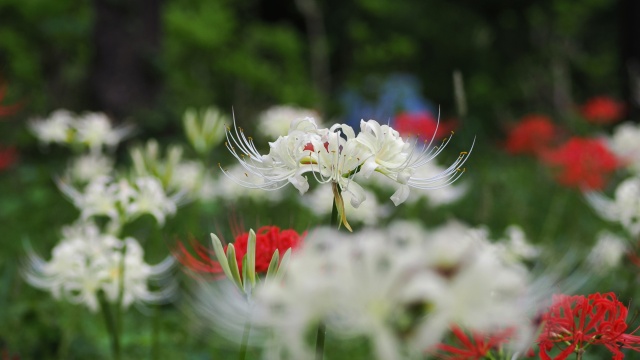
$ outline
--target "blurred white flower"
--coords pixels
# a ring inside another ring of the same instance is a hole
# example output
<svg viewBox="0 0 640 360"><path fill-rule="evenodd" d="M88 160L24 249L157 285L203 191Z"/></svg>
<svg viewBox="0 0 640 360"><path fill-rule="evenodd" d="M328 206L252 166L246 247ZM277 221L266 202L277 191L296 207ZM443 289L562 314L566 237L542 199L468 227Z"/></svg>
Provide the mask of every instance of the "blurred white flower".
<svg viewBox="0 0 640 360"><path fill-rule="evenodd" d="M72 202L81 212L81 218L85 220L93 216L98 216L103 215L109 217L114 222L120 223L120 203L124 202L128 203L130 198L135 193L127 181L115 182L110 176L100 176L95 178L81 191L62 181L58 181L58 185L60 189Z"/></svg>
<svg viewBox="0 0 640 360"><path fill-rule="evenodd" d="M52 259L47 262L30 249L28 259L22 275L31 285L51 292L55 299L64 299L72 303L85 305L92 311L98 311L98 292L103 291L107 300L114 303L118 300L121 278L123 291L122 304L125 308L135 302L162 302L170 298L175 290L167 281L159 291L151 291L148 286L149 280L166 279L173 262L172 257L153 267L144 262L142 249L137 241L131 237L121 240L111 235L101 234L96 225L88 222L63 229L63 238L52 251Z"/></svg>
<svg viewBox="0 0 640 360"><path fill-rule="evenodd" d="M523 298L527 295L528 275L522 268L503 263L493 250L483 245L459 223L452 223L435 233L423 233L419 239L405 239L384 231L375 232L367 231L362 235L349 235L330 229L320 229L309 234L302 249L294 253L283 280L279 282L268 282L256 289L257 322L271 329L280 351L296 359L309 359L312 352L306 342L306 336L321 322L327 325L327 329L336 337L362 336L370 339L378 359L395 359L420 355L443 338L452 324L483 332L513 327L518 328L529 322L530 303ZM394 232L403 231L400 223L392 228ZM416 234L416 227L411 226L407 233Z"/></svg>
<svg viewBox="0 0 640 360"><path fill-rule="evenodd" d="M133 132L133 126L129 125L125 125L114 128L105 113L86 113L75 120L76 141L87 146L92 149L98 149L103 146L114 147Z"/></svg>
<svg viewBox="0 0 640 360"><path fill-rule="evenodd" d="M636 173L640 171L640 126L631 122L627 122L616 126L612 136L608 140L609 148L621 159L626 162L629 168L636 172Z"/></svg>
<svg viewBox="0 0 640 360"><path fill-rule="evenodd" d="M504 259L510 262L518 262L524 260L532 260L539 256L540 252L540 248L529 243L528 243L526 235L520 226L516 225L510 225L505 231L506 238L500 240L495 245L503 258Z"/></svg>
<svg viewBox="0 0 640 360"><path fill-rule="evenodd" d="M125 213L131 220L143 214L151 214L160 225L164 225L166 216L175 214L177 207L177 203L180 195L172 197L167 196L159 180L153 177L140 177L135 180L135 193L131 198L130 202L125 205Z"/></svg>
<svg viewBox="0 0 640 360"><path fill-rule="evenodd" d="M274 106L261 113L259 117L258 128L267 138L277 138L286 133L288 130L292 121L296 119L313 118L318 125L321 125L322 121L316 111L307 109L284 105L285 106Z"/></svg>
<svg viewBox="0 0 640 360"><path fill-rule="evenodd" d="M130 152L134 167L134 174L139 177L154 177L158 179L166 190L170 192L177 191L192 196L197 194L202 183L205 173L205 169L203 164L197 161L183 160L182 156L184 151L181 145L172 145L167 148L165 157L160 157L160 148L158 142L154 139L149 139L144 147L140 146L133 147Z"/></svg>
<svg viewBox="0 0 640 360"><path fill-rule="evenodd" d="M28 126L32 132L41 142L46 144L53 143L66 143L70 142L72 134L72 126L74 123L74 117L72 113L62 109L54 111L47 119L33 119L29 121Z"/></svg>
<svg viewBox="0 0 640 360"><path fill-rule="evenodd" d="M81 212L81 217L86 220L93 216L107 215L112 221L111 228L115 229L143 214L151 214L160 225L164 224L166 216L175 214L179 200L183 196L179 193L170 197L166 194L158 179L151 177L140 177L131 182L124 178L116 180L110 177L102 176L93 179L82 191L62 181L58 181L58 185L61 190Z"/></svg>
<svg viewBox="0 0 640 360"><path fill-rule="evenodd" d="M78 116L66 110L57 110L50 115L48 119L37 119L29 121L29 127L36 137L43 143L54 143L81 144L88 147L94 151L98 151L104 146L114 147L125 138L129 136L133 131L133 125L125 125L114 128L106 115L102 113L88 113Z"/></svg>
<svg viewBox="0 0 640 360"><path fill-rule="evenodd" d="M613 199L609 199L600 193L596 192L586 193L586 198L599 215L605 219L619 223L634 237L640 235L640 177L632 177L625 180L619 184L615 191Z"/></svg>
<svg viewBox="0 0 640 360"><path fill-rule="evenodd" d="M176 191L180 191L192 197L197 197L205 180L206 175L206 171L203 164L197 161L183 161L175 165L172 176L171 176L168 188Z"/></svg>
<svg viewBox="0 0 640 360"><path fill-rule="evenodd" d="M77 182L85 183L90 181L95 178L107 176L112 172L114 165L114 159L97 152L91 152L77 157L73 159L67 171L67 176Z"/></svg>
<svg viewBox="0 0 640 360"><path fill-rule="evenodd" d="M598 234L598 239L596 244L592 249L587 258L587 262L591 269L600 272L605 272L619 265L621 260L627 249L626 240L608 231L603 231Z"/></svg>

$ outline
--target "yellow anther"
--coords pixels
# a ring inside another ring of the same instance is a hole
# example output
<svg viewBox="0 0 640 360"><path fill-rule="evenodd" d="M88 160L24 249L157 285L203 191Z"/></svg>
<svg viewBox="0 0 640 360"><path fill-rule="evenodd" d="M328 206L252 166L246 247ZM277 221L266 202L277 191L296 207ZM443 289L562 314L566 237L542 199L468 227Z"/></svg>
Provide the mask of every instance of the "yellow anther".
<svg viewBox="0 0 640 360"><path fill-rule="evenodd" d="M242 132L243 132L243 128L241 127L239 127L239 131Z"/></svg>
<svg viewBox="0 0 640 360"><path fill-rule="evenodd" d="M248 175L245 171L244 175L247 177L248 177Z"/></svg>
<svg viewBox="0 0 640 360"><path fill-rule="evenodd" d="M465 151L464 151L459 154L461 155L466 155L469 153Z"/></svg>
<svg viewBox="0 0 640 360"><path fill-rule="evenodd" d="M253 141L252 137L250 135L248 138L249 141Z"/></svg>
<svg viewBox="0 0 640 360"><path fill-rule="evenodd" d="M454 131L451 131L451 135L454 135Z"/></svg>

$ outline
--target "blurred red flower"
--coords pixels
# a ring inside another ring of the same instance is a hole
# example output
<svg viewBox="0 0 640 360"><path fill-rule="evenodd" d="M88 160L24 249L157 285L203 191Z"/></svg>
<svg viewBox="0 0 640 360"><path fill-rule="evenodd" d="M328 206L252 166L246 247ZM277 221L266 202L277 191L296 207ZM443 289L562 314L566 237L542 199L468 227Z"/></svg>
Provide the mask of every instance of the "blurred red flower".
<svg viewBox="0 0 640 360"><path fill-rule="evenodd" d="M604 187L606 178L622 164L607 148L602 141L595 139L572 137L565 143L556 149L544 151L542 154L542 160L549 165L555 167L558 171L557 178L560 183L564 185L589 190L598 190Z"/></svg>
<svg viewBox="0 0 640 360"><path fill-rule="evenodd" d="M628 311L624 304L618 301L614 293L595 293L586 297L581 295L571 296L562 294L553 296L551 308L541 317L544 322L543 329L538 339L541 360L551 360L549 353L554 346L560 347L561 352L552 359L557 360L564 360L573 353L584 351L585 347L592 345L603 345L613 353L613 360L619 360L624 358L624 354L619 350L623 348L639 351L640 337L630 334L624 334L628 327L626 320Z"/></svg>
<svg viewBox="0 0 640 360"><path fill-rule="evenodd" d="M0 145L0 171L2 171L8 168L16 162L18 158L17 150L12 146L13 147L2 148Z"/></svg>
<svg viewBox="0 0 640 360"><path fill-rule="evenodd" d="M393 128L399 132L403 136L410 136L414 135L424 140L430 140L435 132L435 139L441 139L448 136L451 132L457 128L457 121L453 120L443 121L438 121L431 113L424 111L426 112L415 112L411 113L405 112L399 114L394 118Z"/></svg>
<svg viewBox="0 0 640 360"><path fill-rule="evenodd" d="M289 229L282 230L276 226L263 226L256 231L256 273L262 273L266 272L274 252L278 250L281 257L289 249L295 249L301 244L305 234L300 235L295 230ZM178 261L191 270L198 273L223 274L222 269L216 258L214 251L208 248L192 239L190 242L196 254L192 254L182 242L177 242L177 247L173 252L174 256ZM242 269L242 260L247 251L248 239L249 233L245 232L236 236L234 246L239 269ZM226 253L227 246L223 246Z"/></svg>
<svg viewBox="0 0 640 360"><path fill-rule="evenodd" d="M455 338L456 343L452 345L446 344L438 344L436 358L442 360L478 360L483 359L491 350L496 349L507 341L512 334L511 330L502 331L488 336L474 331L470 332L471 336L468 336L460 327L453 325L451 330Z"/></svg>
<svg viewBox="0 0 640 360"><path fill-rule="evenodd" d="M524 117L513 127L509 130L505 146L506 150L512 154L529 154L536 155L550 146L556 138L559 130L548 116L536 114L531 114Z"/></svg>
<svg viewBox="0 0 640 360"><path fill-rule="evenodd" d="M20 109L22 105L21 103L16 103L18 104L8 105L0 105L0 117L7 116L12 114L16 112ZM2 102L6 95L7 86L4 82L0 86L0 102Z"/></svg>
<svg viewBox="0 0 640 360"><path fill-rule="evenodd" d="M607 124L619 121L625 114L625 104L605 96L599 96L589 99L581 108L581 113L587 121L598 124Z"/></svg>

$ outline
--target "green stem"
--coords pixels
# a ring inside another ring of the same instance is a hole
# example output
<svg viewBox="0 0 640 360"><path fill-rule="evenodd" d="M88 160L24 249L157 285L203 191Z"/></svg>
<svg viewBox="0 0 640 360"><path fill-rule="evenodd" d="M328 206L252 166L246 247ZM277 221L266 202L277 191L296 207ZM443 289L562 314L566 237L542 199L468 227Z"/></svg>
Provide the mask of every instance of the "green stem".
<svg viewBox="0 0 640 360"><path fill-rule="evenodd" d="M160 318L160 305L154 305L154 312L152 316L151 342L150 355L150 359L157 359L160 357L159 348Z"/></svg>
<svg viewBox="0 0 640 360"><path fill-rule="evenodd" d="M322 360L324 356L324 348L325 342L326 328L325 324L321 322L318 326L316 336L316 352L315 360ZM331 222L330 224L332 228L336 227L339 221L338 216L338 211L335 199L334 198L331 217Z"/></svg>
<svg viewBox="0 0 640 360"><path fill-rule="evenodd" d="M339 215L337 206L335 198L334 197L332 204L332 209L330 223L331 228L334 229L337 227L340 222L338 217ZM339 185L338 187L338 191L340 191Z"/></svg>
<svg viewBox="0 0 640 360"><path fill-rule="evenodd" d="M114 319L116 335L119 338L122 333L123 324L122 307L124 295L124 288L125 260L127 248L126 243L122 250L122 257L120 262L118 275L119 279L118 295L115 306L115 317ZM120 359L120 345L118 342L118 355L117 359Z"/></svg>
<svg viewBox="0 0 640 360"><path fill-rule="evenodd" d="M248 320L244 327L241 345L238 359L241 360L245 360L246 358L247 350L248 346L248 342L251 326L251 322L249 321Z"/></svg>
<svg viewBox="0 0 640 360"><path fill-rule="evenodd" d="M110 336L112 353L114 360L120 360L121 356L119 331L118 331L116 322L111 311L108 303L103 293L99 291L98 297L102 313L103 313L106 327L108 332Z"/></svg>
<svg viewBox="0 0 640 360"><path fill-rule="evenodd" d="M316 354L315 359L318 360L323 360L324 354L325 337L326 333L326 328L323 322L318 325L316 337Z"/></svg>

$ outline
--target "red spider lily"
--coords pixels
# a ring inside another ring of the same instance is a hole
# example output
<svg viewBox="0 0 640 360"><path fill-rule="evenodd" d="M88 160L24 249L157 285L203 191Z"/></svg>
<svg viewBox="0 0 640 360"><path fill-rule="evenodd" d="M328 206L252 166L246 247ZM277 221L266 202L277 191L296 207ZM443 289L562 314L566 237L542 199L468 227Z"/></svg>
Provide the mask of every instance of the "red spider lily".
<svg viewBox="0 0 640 360"><path fill-rule="evenodd" d="M507 342L513 331L510 329L487 336L477 332L471 331L469 337L459 326L453 325L451 330L456 339L458 344L453 345L443 344L438 344L436 358L443 360L477 360L484 359L487 354L492 350Z"/></svg>
<svg viewBox="0 0 640 360"><path fill-rule="evenodd" d="M457 123L453 120L439 122L430 112L421 112L409 113L405 112L397 115L394 120L394 129L398 131L402 136L409 136L414 135L424 140L429 140L435 135L435 139L441 139L449 135L454 130L457 128Z"/></svg>
<svg viewBox="0 0 640 360"><path fill-rule="evenodd" d="M510 154L527 154L536 155L549 148L557 137L558 130L549 117L544 115L532 114L524 117L512 128L508 132L505 148Z"/></svg>
<svg viewBox="0 0 640 360"><path fill-rule="evenodd" d="M289 249L295 249L301 244L305 234L300 235L295 230L289 229L282 230L276 226L263 226L256 231L256 254L255 269L257 273L266 273L270 262L274 252L278 250L281 256ZM191 270L197 273L223 275L222 269L216 258L215 253L210 249L192 240L191 241L195 254L191 254L182 242L178 242L174 255L178 261ZM247 245L249 233L245 232L236 236L234 246L239 269L242 269L242 260L247 251ZM226 253L227 246L223 249Z"/></svg>
<svg viewBox="0 0 640 360"><path fill-rule="evenodd" d="M623 164L614 156L600 140L574 137L558 148L553 150L549 150L542 153L542 159L548 164L557 168L558 172L557 179L561 184L582 189L595 190L602 189L605 184L605 179L615 170Z"/></svg>
<svg viewBox="0 0 640 360"><path fill-rule="evenodd" d="M619 360L624 359L624 354L619 350L623 348L639 351L640 337L630 334L624 334L628 327L626 319L629 310L616 297L614 293L595 293L586 297L581 295L571 296L562 294L553 296L551 308L543 315L544 327L539 337L540 359L545 360L552 360L548 352L556 345L566 346L553 360L564 360L573 353L583 353L590 345L604 345L613 355L613 360Z"/></svg>
<svg viewBox="0 0 640 360"><path fill-rule="evenodd" d="M7 116L13 114L19 110L22 106L21 102L16 104L6 106L0 105L0 117ZM7 87L4 83L0 86L0 102L3 100L6 95L6 91Z"/></svg>
<svg viewBox="0 0 640 360"><path fill-rule="evenodd" d="M624 104L606 96L599 96L589 99L581 108L581 113L587 121L598 124L608 124L619 121L625 115L625 106Z"/></svg>
<svg viewBox="0 0 640 360"><path fill-rule="evenodd" d="M13 147L9 147L5 148L0 147L0 171L2 171L8 168L16 162L18 158L17 150Z"/></svg>

